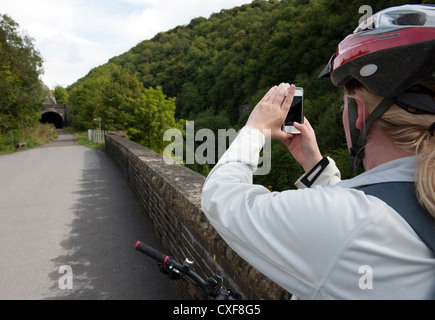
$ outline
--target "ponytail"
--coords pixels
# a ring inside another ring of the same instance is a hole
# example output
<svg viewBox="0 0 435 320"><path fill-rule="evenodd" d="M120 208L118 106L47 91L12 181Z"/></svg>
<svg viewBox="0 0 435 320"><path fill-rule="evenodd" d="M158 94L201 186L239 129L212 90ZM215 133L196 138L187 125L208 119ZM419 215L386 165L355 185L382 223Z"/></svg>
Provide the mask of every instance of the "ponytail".
<svg viewBox="0 0 435 320"><path fill-rule="evenodd" d="M435 218L435 137L429 133L430 137L424 142L424 146L421 148L421 152L418 153L418 167L416 170L416 183L417 195L420 202L429 212Z"/></svg>

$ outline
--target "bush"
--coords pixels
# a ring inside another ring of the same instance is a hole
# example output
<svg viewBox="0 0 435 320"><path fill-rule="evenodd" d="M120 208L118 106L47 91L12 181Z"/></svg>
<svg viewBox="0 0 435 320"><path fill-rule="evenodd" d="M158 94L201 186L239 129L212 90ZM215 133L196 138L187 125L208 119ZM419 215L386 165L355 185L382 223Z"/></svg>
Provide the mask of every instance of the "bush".
<svg viewBox="0 0 435 320"><path fill-rule="evenodd" d="M57 137L57 133L56 129L53 124L42 124L40 123L32 127L28 127L21 130L12 130L7 133L0 136L0 154L10 153L16 151L16 144L20 142L27 142L27 148L30 148L46 144L56 139Z"/></svg>

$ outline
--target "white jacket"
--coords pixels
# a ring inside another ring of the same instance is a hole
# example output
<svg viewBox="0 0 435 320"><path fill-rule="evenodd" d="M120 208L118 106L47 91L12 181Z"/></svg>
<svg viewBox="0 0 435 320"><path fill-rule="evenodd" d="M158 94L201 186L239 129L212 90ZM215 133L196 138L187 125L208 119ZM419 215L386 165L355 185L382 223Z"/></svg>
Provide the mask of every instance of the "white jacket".
<svg viewBox="0 0 435 320"><path fill-rule="evenodd" d="M204 185L202 195L202 208L210 222L229 245L245 260L272 280L300 299L425 299L433 296L435 289L435 256L397 212L381 200L352 188L377 182L398 181L414 181L415 157L404 158L384 164L364 173L353 179L341 181L338 169L332 161L313 186L309 188L279 192L271 192L263 186L253 184L253 173L257 168L259 153L266 140L259 130L245 127L209 175Z"/></svg>

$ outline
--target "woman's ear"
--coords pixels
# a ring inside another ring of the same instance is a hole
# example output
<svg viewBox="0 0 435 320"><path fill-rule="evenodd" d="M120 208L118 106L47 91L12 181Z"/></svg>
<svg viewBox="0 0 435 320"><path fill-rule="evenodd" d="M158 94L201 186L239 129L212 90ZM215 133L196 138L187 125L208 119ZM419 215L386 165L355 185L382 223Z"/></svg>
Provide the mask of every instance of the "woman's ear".
<svg viewBox="0 0 435 320"><path fill-rule="evenodd" d="M365 106L363 101L357 97L355 97L355 100L357 104L358 113L358 117L355 126L356 124L356 128L360 130L364 127L365 123L369 117L370 115Z"/></svg>

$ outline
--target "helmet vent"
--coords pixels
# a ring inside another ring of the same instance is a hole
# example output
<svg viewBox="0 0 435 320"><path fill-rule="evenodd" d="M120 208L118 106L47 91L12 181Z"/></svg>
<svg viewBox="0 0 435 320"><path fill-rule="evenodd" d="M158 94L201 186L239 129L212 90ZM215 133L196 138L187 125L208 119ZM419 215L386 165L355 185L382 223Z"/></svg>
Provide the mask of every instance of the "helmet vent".
<svg viewBox="0 0 435 320"><path fill-rule="evenodd" d="M417 26L421 26L425 25L426 21L426 17L422 14L418 13L409 13L404 15L403 15L395 19L393 22L396 25L406 25Z"/></svg>

